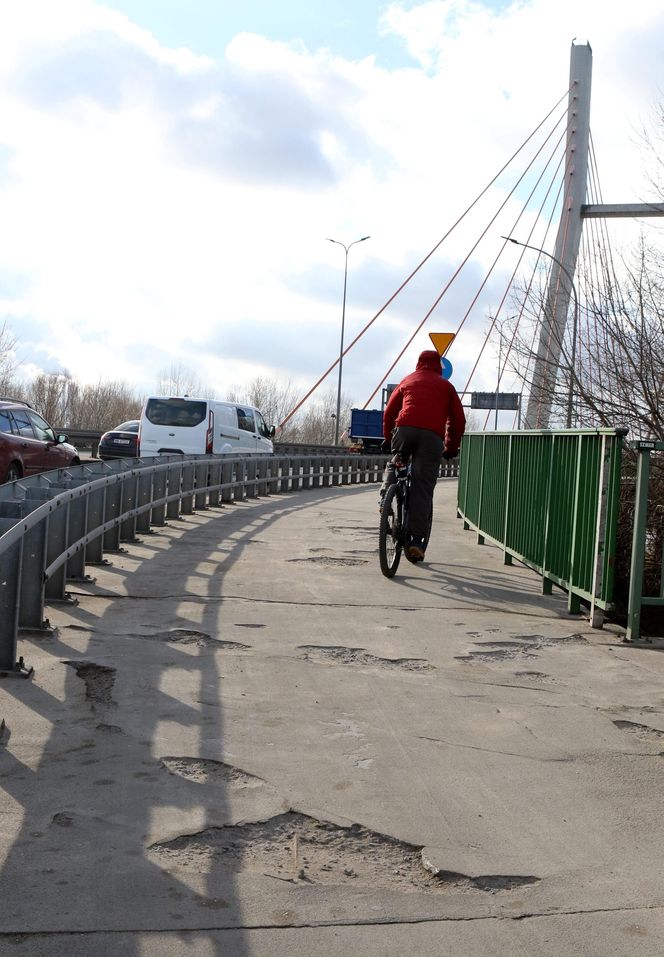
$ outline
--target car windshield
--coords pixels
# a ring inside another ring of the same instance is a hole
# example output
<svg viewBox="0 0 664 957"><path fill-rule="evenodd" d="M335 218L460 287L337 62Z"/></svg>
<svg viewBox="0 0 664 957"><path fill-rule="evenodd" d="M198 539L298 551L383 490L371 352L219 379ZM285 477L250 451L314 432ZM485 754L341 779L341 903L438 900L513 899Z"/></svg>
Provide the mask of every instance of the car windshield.
<svg viewBox="0 0 664 957"><path fill-rule="evenodd" d="M121 424L113 429L112 431L138 432L139 424L138 420L132 420Z"/></svg>
<svg viewBox="0 0 664 957"><path fill-rule="evenodd" d="M174 427L194 427L205 420L207 413L207 403L203 401L193 401L182 398L169 398L165 399L148 399L145 415L152 424Z"/></svg>

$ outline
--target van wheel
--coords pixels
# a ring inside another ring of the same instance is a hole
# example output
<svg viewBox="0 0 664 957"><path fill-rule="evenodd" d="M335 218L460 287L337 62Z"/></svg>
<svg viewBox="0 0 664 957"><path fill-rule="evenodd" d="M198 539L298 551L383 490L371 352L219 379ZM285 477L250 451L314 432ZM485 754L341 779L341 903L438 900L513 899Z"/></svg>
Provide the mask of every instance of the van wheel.
<svg viewBox="0 0 664 957"><path fill-rule="evenodd" d="M22 472L20 466L16 463L12 463L9 468L5 477L4 482L9 483L17 480L22 477Z"/></svg>

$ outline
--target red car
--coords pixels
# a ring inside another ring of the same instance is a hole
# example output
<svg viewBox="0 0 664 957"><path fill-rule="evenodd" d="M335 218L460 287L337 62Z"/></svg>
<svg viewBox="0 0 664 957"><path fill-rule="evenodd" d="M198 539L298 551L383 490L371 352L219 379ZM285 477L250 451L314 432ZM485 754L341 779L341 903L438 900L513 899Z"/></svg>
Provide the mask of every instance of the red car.
<svg viewBox="0 0 664 957"><path fill-rule="evenodd" d="M45 419L32 409L27 403L9 399L0 399L0 482L11 482L25 476L78 464L80 461L77 449L68 443L66 434L56 435Z"/></svg>

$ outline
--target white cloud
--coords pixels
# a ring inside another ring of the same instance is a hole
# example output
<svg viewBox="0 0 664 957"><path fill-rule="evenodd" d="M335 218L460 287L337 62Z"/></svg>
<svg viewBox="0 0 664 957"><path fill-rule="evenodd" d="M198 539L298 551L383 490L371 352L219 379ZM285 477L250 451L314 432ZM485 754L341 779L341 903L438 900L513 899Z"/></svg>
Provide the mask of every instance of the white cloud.
<svg viewBox="0 0 664 957"><path fill-rule="evenodd" d="M201 364L219 394L255 373L276 373L306 387L334 360L338 347L344 252L325 242L326 235L347 242L369 233L372 239L350 251L346 342L372 316L567 88L569 43L575 35L591 39L595 63L592 122L606 201L641 200L640 156L632 134L662 85L659 57L664 19L659 3L643 0L618 13L596 0L535 0L515 3L501 12L461 0L433 0L405 10L392 3L381 27L399 36L421 65L393 70L334 54L244 33L236 36L218 64L187 49L168 50L126 17L91 0L26 1L0 9L0 140L7 152L6 175L0 182L3 228L0 238L0 272L21 278L0 291L5 314L19 336L26 315L31 346L84 379L127 378L149 390L170 358ZM391 307L344 363L345 388L362 404L475 239L481 222L477 217L433 259L404 300ZM437 328L456 329L494 255L497 238L491 235L435 313ZM498 275L492 279L452 354L461 387L482 338L486 313L501 295ZM390 378L405 374L428 339L425 328ZM475 386L491 388L495 376L493 358L483 363ZM506 189L481 206L484 223Z"/></svg>

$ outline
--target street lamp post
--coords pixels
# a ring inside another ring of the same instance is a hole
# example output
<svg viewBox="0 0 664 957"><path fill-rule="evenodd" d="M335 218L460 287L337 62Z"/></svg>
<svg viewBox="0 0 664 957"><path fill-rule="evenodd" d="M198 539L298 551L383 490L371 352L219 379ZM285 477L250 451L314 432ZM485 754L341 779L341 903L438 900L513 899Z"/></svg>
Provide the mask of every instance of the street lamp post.
<svg viewBox="0 0 664 957"><path fill-rule="evenodd" d="M365 236L346 245L337 240L328 238L328 241L343 246L345 253L344 280L343 287L342 317L339 361L338 384L335 426L335 439L334 444L338 446L339 440L339 428L342 378L342 369L344 345L345 312L346 306L347 277L348 267L348 254L351 247L370 238L370 236Z"/></svg>
<svg viewBox="0 0 664 957"><path fill-rule="evenodd" d="M572 277L569 271L558 258L549 253L543 249L523 243L511 237L500 237L514 244L537 252L546 256L555 262L568 279L574 298L574 316L572 340L571 368L570 373L567 408L567 428L571 428L572 421L573 399L573 384L575 376L576 348L576 340L579 321L579 301L576 288Z"/></svg>

